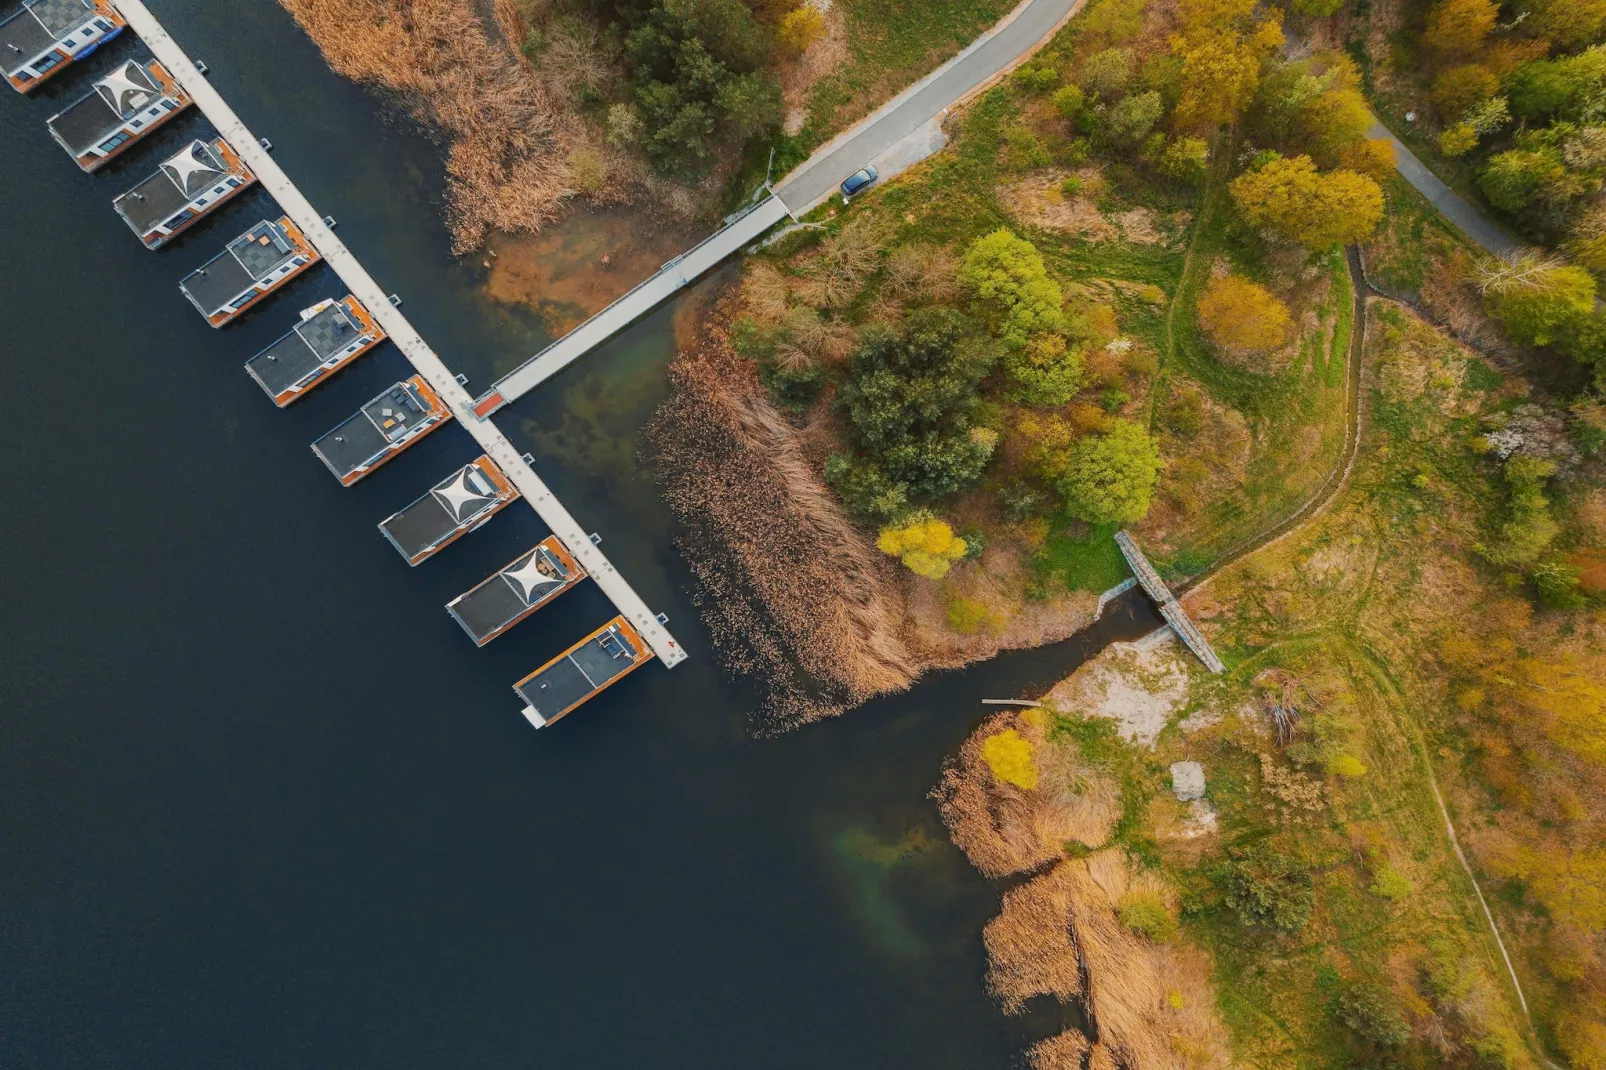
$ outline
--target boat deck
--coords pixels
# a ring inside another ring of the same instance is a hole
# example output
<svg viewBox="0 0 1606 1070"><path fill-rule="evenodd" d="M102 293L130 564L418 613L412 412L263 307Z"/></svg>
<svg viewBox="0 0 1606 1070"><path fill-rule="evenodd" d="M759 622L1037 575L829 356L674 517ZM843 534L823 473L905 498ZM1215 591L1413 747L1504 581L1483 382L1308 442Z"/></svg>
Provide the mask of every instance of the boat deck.
<svg viewBox="0 0 1606 1070"><path fill-rule="evenodd" d="M223 140L219 138L209 142L197 140L162 163L156 172L114 200L114 208L145 243L154 246L254 182L254 176L241 164Z"/></svg>
<svg viewBox="0 0 1606 1070"><path fill-rule="evenodd" d="M420 376L414 376L389 388L366 404L355 414L313 443L312 449L342 483L349 486L450 418L450 411Z"/></svg>
<svg viewBox="0 0 1606 1070"><path fill-rule="evenodd" d="M613 621L515 685L514 689L526 703L525 715L537 729L551 724L651 658L652 654L641 638L621 616Z"/></svg>
<svg viewBox="0 0 1606 1070"><path fill-rule="evenodd" d="M379 524L381 532L412 566L416 566L458 538L484 524L497 512L518 497L518 492L488 456L482 456L437 484L426 494Z"/></svg>
<svg viewBox="0 0 1606 1070"><path fill-rule="evenodd" d="M17 90L27 93L77 59L91 52L119 33L124 25L122 19L103 5L86 0L27 0L0 19L0 71Z"/></svg>
<svg viewBox="0 0 1606 1070"><path fill-rule="evenodd" d="M331 301L303 312L301 321L288 333L248 361L245 368L271 398L282 407L381 342L386 336L355 297L348 296L338 301Z"/></svg>
<svg viewBox="0 0 1606 1070"><path fill-rule="evenodd" d="M230 318L269 290L257 290L263 286L277 286L299 270L317 261L319 254L305 246L287 219L276 221L263 220L229 243L225 250L181 281L180 288L194 305L216 326Z"/></svg>
<svg viewBox="0 0 1606 1070"><path fill-rule="evenodd" d="M483 646L585 578L585 572L555 535L549 537L502 569L451 602L446 608L477 646Z"/></svg>
<svg viewBox="0 0 1606 1070"><path fill-rule="evenodd" d="M131 60L95 82L92 90L47 121L52 136L87 170L93 170L188 106L189 98L173 85L171 77L158 62Z"/></svg>

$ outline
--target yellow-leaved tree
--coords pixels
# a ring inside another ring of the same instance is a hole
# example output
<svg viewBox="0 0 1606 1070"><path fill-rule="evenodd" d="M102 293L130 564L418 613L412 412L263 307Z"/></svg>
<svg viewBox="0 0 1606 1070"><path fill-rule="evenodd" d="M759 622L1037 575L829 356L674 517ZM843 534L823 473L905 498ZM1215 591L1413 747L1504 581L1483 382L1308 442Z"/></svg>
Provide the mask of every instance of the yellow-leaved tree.
<svg viewBox="0 0 1606 1070"><path fill-rule="evenodd" d="M1258 88L1261 62L1284 43L1279 15L1275 11L1257 23L1250 23L1256 4L1242 0L1182 0L1178 8L1178 23L1182 32L1170 41L1172 52L1182 60L1181 92L1173 119L1178 127L1206 127L1234 122L1249 104Z"/></svg>
<svg viewBox="0 0 1606 1070"><path fill-rule="evenodd" d="M1481 51L1497 20L1499 8L1490 0L1440 0L1429 12L1422 42L1425 47L1447 57L1471 57Z"/></svg>
<svg viewBox="0 0 1606 1070"><path fill-rule="evenodd" d="M1039 771L1036 764L1033 744L1014 729L1006 729L984 739L982 746L982 754L995 778L1001 782L1028 790L1036 789L1039 781Z"/></svg>
<svg viewBox="0 0 1606 1070"><path fill-rule="evenodd" d="M1198 320L1205 333L1218 345L1231 352L1246 352L1274 348L1285 341L1291 321L1287 308L1268 290L1241 276L1228 275L1211 279L1197 305Z"/></svg>
<svg viewBox="0 0 1606 1070"><path fill-rule="evenodd" d="M905 566L918 575L930 579L941 579L948 573L954 562L964 557L968 548L964 540L956 536L949 525L940 519L918 516L903 524L882 528L876 545L882 552L899 558Z"/></svg>
<svg viewBox="0 0 1606 1070"><path fill-rule="evenodd" d="M1268 227L1309 248L1320 249L1362 241L1370 236L1383 216L1383 196L1378 183L1365 175L1341 169L1321 174L1310 157L1304 155L1292 158L1278 158L1253 171L1242 174L1231 182L1229 188L1241 214L1254 225Z"/></svg>
<svg viewBox="0 0 1606 1070"><path fill-rule="evenodd" d="M824 18L820 10L812 4L804 3L782 17L777 25L774 40L774 49L783 58L795 58L807 50L821 35L824 25Z"/></svg>

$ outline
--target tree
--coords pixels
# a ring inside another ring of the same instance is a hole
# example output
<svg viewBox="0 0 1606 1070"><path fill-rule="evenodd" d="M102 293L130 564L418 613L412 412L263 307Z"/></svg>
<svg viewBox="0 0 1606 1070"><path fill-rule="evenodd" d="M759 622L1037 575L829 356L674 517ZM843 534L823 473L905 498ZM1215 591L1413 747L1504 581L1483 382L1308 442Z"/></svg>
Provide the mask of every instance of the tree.
<svg viewBox="0 0 1606 1070"><path fill-rule="evenodd" d="M1560 50L1571 50L1598 40L1606 20L1606 0L1533 0L1526 29L1552 42Z"/></svg>
<svg viewBox="0 0 1606 1070"><path fill-rule="evenodd" d="M1012 346L1021 347L1035 334L1061 332L1064 326L1063 296L1059 285L1049 276L1041 255L1031 243L1002 228L974 241L965 253L959 272L959 281L972 291L996 326L999 337Z"/></svg>
<svg viewBox="0 0 1606 1070"><path fill-rule="evenodd" d="M1424 47L1445 56L1455 57L1472 56L1481 51L1487 38L1494 28L1498 18L1498 6L1491 0L1439 0L1429 12L1422 40Z"/></svg>
<svg viewBox="0 0 1606 1070"><path fill-rule="evenodd" d="M1240 276L1229 275L1212 278L1198 302L1197 312L1200 325L1216 344L1231 352L1243 352L1273 348L1285 342L1291 321L1287 307L1266 289Z"/></svg>
<svg viewBox="0 0 1606 1070"><path fill-rule="evenodd" d="M1163 114L1164 106L1160 93L1155 90L1142 93L1129 95L1114 106L1109 112L1109 131L1117 142L1132 145L1139 143L1146 137Z"/></svg>
<svg viewBox="0 0 1606 1070"><path fill-rule="evenodd" d="M1102 97L1108 98L1116 96L1125 90L1132 74L1132 53L1129 49L1112 48L1093 54L1083 64L1080 80L1081 85Z"/></svg>
<svg viewBox="0 0 1606 1070"><path fill-rule="evenodd" d="M900 559L905 566L918 575L930 579L941 579L948 573L953 563L966 556L967 546L964 540L956 536L947 523L929 515L915 517L901 525L882 528L876 545L882 552Z"/></svg>
<svg viewBox="0 0 1606 1070"><path fill-rule="evenodd" d="M1105 432L1078 439L1071 447L1063 468L1057 475L1056 488L1065 499L1067 511L1073 516L1091 523L1135 523L1146 515L1162 463L1154 443L1144 428L1130 420L1113 420Z"/></svg>
<svg viewBox="0 0 1606 1070"><path fill-rule="evenodd" d="M1440 72L1432 83L1431 94L1436 109L1442 119L1453 121L1460 118L1470 108L1495 95L1499 88L1499 79L1486 67L1473 62L1449 67Z"/></svg>
<svg viewBox="0 0 1606 1070"><path fill-rule="evenodd" d="M1480 265L1477 286L1492 310L1503 322L1508 334L1520 344L1545 345L1590 315L1594 304L1596 289L1595 279L1584 269L1566 264L1558 259L1527 256L1510 263L1495 261Z"/></svg>
<svg viewBox="0 0 1606 1070"><path fill-rule="evenodd" d="M1460 123L1441 132L1438 139L1439 149L1445 156L1453 158L1463 156L1475 149L1479 140L1479 133L1471 124Z"/></svg>
<svg viewBox="0 0 1606 1070"><path fill-rule="evenodd" d="M1595 205L1575 225L1565 247L1567 254L1582 266L1596 273L1606 272L1606 206Z"/></svg>
<svg viewBox="0 0 1606 1070"><path fill-rule="evenodd" d="M1550 514L1549 502L1545 495L1545 483L1556 470L1553 462L1517 454L1507 461L1504 472L1510 495L1505 520L1499 525L1495 544L1479 548L1483 555L1493 563L1505 565L1527 565L1538 559L1560 530Z"/></svg>
<svg viewBox="0 0 1606 1070"><path fill-rule="evenodd" d="M1073 85L1067 85L1057 90L1050 98L1050 103L1058 116L1067 120L1074 120L1080 113L1084 104L1084 93L1080 87Z"/></svg>
<svg viewBox="0 0 1606 1070"><path fill-rule="evenodd" d="M1231 34L1213 34L1191 41L1179 42L1176 49L1182 61L1181 92L1176 109L1176 121L1181 126L1187 127L1219 125L1235 121L1253 97L1259 82L1260 57Z"/></svg>
<svg viewBox="0 0 1606 1070"><path fill-rule="evenodd" d="M1517 116L1530 119L1549 115L1570 120L1596 121L1606 110L1606 46L1595 46L1577 55L1554 60L1537 60L1524 64L1511 77L1509 83L1511 108Z"/></svg>
<svg viewBox="0 0 1606 1070"><path fill-rule="evenodd" d="M1356 140L1346 145L1339 155L1341 168L1367 176L1380 183L1393 174L1397 166L1397 155L1392 141L1386 138Z"/></svg>
<svg viewBox="0 0 1606 1070"><path fill-rule="evenodd" d="M1245 925L1264 925L1285 932L1296 932L1307 923L1314 908L1314 885L1308 870L1295 859L1275 851L1268 844L1261 842L1247 849L1229 849L1230 861L1218 870L1218 880L1223 888L1225 901Z"/></svg>
<svg viewBox="0 0 1606 1070"><path fill-rule="evenodd" d="M743 140L775 124L780 118L782 107L782 95L779 83L766 72L753 72L730 79L720 86L716 94L716 101L726 132L730 135Z"/></svg>
<svg viewBox="0 0 1606 1070"><path fill-rule="evenodd" d="M1161 173L1169 177L1185 183L1196 184L1204 179L1209 158L1209 145L1204 139L1183 136L1173 138L1168 144L1158 166Z"/></svg>
<svg viewBox="0 0 1606 1070"><path fill-rule="evenodd" d="M1308 155L1290 159L1278 158L1233 180L1229 187L1241 213L1252 224L1272 227L1299 243L1315 250L1367 239L1381 219L1383 210L1382 191L1376 182L1363 175L1340 169L1321 175Z"/></svg>
<svg viewBox="0 0 1606 1070"><path fill-rule="evenodd" d="M1083 380L1083 365L1081 351L1069 349L1065 337L1057 334L1042 334L1033 337L1022 349L1010 353L1004 360L1009 382L1005 389L1006 397L1021 404L1051 408L1065 405L1080 390Z"/></svg>
<svg viewBox="0 0 1606 1070"><path fill-rule="evenodd" d="M901 493L906 500L949 497L980 478L997 444L997 434L977 422L979 384L998 361L994 343L979 334L973 321L948 308L911 312L903 331L869 331L851 360L848 377L839 389L839 399L851 422L857 455L827 471L848 504L885 502Z"/></svg>
<svg viewBox="0 0 1606 1070"><path fill-rule="evenodd" d="M776 29L774 46L777 53L783 58L791 59L802 55L822 34L824 26L824 17L820 10L811 3L803 3L782 17Z"/></svg>
<svg viewBox="0 0 1606 1070"><path fill-rule="evenodd" d="M1038 786L1039 772L1035 759L1035 749L1032 743L1013 729L1005 729L986 738L982 744L982 754L996 780L1027 790L1034 790Z"/></svg>
<svg viewBox="0 0 1606 1070"><path fill-rule="evenodd" d="M1546 146L1535 150L1511 149L1493 156L1478 175L1478 184L1493 206L1511 213L1520 213L1536 201L1547 186L1566 178L1566 168L1559 152Z"/></svg>
<svg viewBox="0 0 1606 1070"><path fill-rule="evenodd" d="M1399 1003L1392 990L1381 982L1365 980L1347 984L1338 999L1338 1016L1343 1023L1365 1040L1387 1047L1399 1046L1410 1038L1410 1027L1399 1007Z"/></svg>

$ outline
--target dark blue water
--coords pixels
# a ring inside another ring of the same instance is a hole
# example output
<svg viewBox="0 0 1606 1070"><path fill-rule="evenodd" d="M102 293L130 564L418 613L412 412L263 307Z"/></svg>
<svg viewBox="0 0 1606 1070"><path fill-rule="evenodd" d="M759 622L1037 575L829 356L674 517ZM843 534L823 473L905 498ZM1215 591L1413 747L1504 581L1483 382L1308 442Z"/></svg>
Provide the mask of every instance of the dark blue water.
<svg viewBox="0 0 1606 1070"><path fill-rule="evenodd" d="M1005 1020L984 996L979 934L998 897L947 843L925 796L943 760L985 713L977 700L1042 687L1079 662L1090 640L999 660L775 741L749 738L749 691L719 674L693 610L669 515L636 459L637 430L663 395L672 342L665 308L500 420L651 604L667 612L693 659L672 672L652 664L548 732L530 730L508 685L612 615L602 595L586 584L482 651L470 645L441 606L546 533L530 510L517 506L419 569L409 569L373 526L478 450L452 425L352 490L339 487L309 451L309 441L409 369L388 346L288 410L276 410L240 365L338 284L323 268L228 331L213 332L178 294L177 280L272 207L256 193L159 255L144 251L109 203L206 124L191 115L97 176L82 176L47 135L43 121L135 43L126 40L33 98L0 98L0 352L5 428L0 477L0 1067L1003 1067L1056 1016ZM337 216L344 238L475 392L541 345L541 325L481 298L479 263L445 256L439 150L367 93L331 75L288 17L269 0L155 0L153 6L321 209ZM1119 615L1100 632L1138 634L1153 620Z"/></svg>

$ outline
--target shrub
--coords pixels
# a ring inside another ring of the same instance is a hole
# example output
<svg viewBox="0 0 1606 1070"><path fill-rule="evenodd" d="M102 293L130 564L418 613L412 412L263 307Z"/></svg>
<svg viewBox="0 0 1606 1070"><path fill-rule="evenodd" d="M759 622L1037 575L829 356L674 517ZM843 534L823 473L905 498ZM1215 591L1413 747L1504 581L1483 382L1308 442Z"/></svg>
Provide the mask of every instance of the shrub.
<svg viewBox="0 0 1606 1070"><path fill-rule="evenodd" d="M1072 120L1081 112L1085 99L1083 91L1077 85L1066 85L1057 90L1050 98L1050 102L1056 113L1063 119Z"/></svg>
<svg viewBox="0 0 1606 1070"><path fill-rule="evenodd" d="M941 579L950 571L952 564L965 556L967 548L964 540L956 536L948 524L938 518L916 518L902 525L883 528L876 544L882 552L899 558L905 566L918 575L930 579Z"/></svg>
<svg viewBox="0 0 1606 1070"><path fill-rule="evenodd" d="M1035 750L1032 743L1013 729L1006 729L984 739L982 746L982 754L997 781L1028 790L1035 790L1039 781L1039 772L1035 759Z"/></svg>
<svg viewBox="0 0 1606 1070"><path fill-rule="evenodd" d="M1066 404L1082 388L1083 368L1080 350L1068 350L1065 338L1057 334L1041 334L1035 336L1020 350L1012 352L1006 357L1005 366L1009 381L1005 389L1006 397L1021 404L1053 408Z"/></svg>
<svg viewBox="0 0 1606 1070"><path fill-rule="evenodd" d="M1117 142L1129 145L1137 144L1147 136L1164 113L1163 99L1156 90L1127 96L1111 109L1109 115L1109 132Z"/></svg>
<svg viewBox="0 0 1606 1070"><path fill-rule="evenodd" d="M639 114L632 104L625 102L619 102L610 106L606 115L605 136L608 143L617 148L628 148L636 145L641 141L643 134L643 126Z"/></svg>
<svg viewBox="0 0 1606 1070"><path fill-rule="evenodd" d="M774 46L777 53L785 58L794 58L801 55L820 37L824 27L824 17L818 8L808 3L804 3L782 17L776 28Z"/></svg>
<svg viewBox="0 0 1606 1070"><path fill-rule="evenodd" d="M1446 68L1433 80L1431 94L1439 115L1446 120L1458 120L1473 106L1493 96L1499 90L1499 79L1487 68L1478 64L1464 64Z"/></svg>
<svg viewBox="0 0 1606 1070"><path fill-rule="evenodd" d="M1357 779L1366 775L1368 769L1358 758L1348 754L1339 754L1332 758L1327 764L1328 771L1334 775L1347 779Z"/></svg>
<svg viewBox="0 0 1606 1070"><path fill-rule="evenodd" d="M1030 92L1039 93L1045 92L1059 83L1060 75L1059 69L1050 62L1039 65L1027 64L1017 69L1013 76L1015 83Z"/></svg>
<svg viewBox="0 0 1606 1070"><path fill-rule="evenodd" d="M1507 460L1504 473L1511 494L1506 518L1498 527L1496 540L1492 545L1478 548L1485 558L1498 565L1526 565L1538 559L1557 534L1558 526L1551 516L1549 503L1544 493L1545 483L1555 470L1554 462L1518 455Z"/></svg>
<svg viewBox="0 0 1606 1070"><path fill-rule="evenodd" d="M826 479L849 510L860 517L875 520L885 520L904 512L908 506L908 485L891 478L882 468L870 461L848 455L836 454L827 459L824 469Z"/></svg>
<svg viewBox="0 0 1606 1070"><path fill-rule="evenodd" d="M990 609L982 602L963 598L954 598L947 604L946 615L948 625L951 630L962 635L974 635L984 630L993 631L995 626L995 618Z"/></svg>
<svg viewBox="0 0 1606 1070"><path fill-rule="evenodd" d="M1087 59L1083 66L1080 82L1086 88L1099 95L1107 98L1121 93L1130 81L1132 70L1132 53L1129 49L1111 48L1094 54Z"/></svg>
<svg viewBox="0 0 1606 1070"><path fill-rule="evenodd" d="M1158 164L1159 171L1166 176L1183 182L1196 183L1203 180L1208 162L1209 150L1208 143L1200 138L1183 136L1172 139L1167 146Z"/></svg>
<svg viewBox="0 0 1606 1070"><path fill-rule="evenodd" d="M1215 343L1228 351L1244 352L1274 348L1285 341L1291 322L1287 308L1266 289L1239 275L1213 277L1198 301L1197 312L1200 325Z"/></svg>
<svg viewBox="0 0 1606 1070"><path fill-rule="evenodd" d="M1264 925L1283 932L1296 932L1308 922L1314 907L1314 886L1311 876L1295 858L1279 853L1262 842L1249 849L1231 851L1232 859L1221 868L1219 878L1224 888L1226 903L1246 925Z"/></svg>
<svg viewBox="0 0 1606 1070"><path fill-rule="evenodd" d="M1410 1037L1410 1029L1392 989L1378 981L1356 981L1346 986L1338 998L1338 1016L1343 1023L1362 1038L1382 1046L1393 1047L1405 1043Z"/></svg>
<svg viewBox="0 0 1606 1070"><path fill-rule="evenodd" d="M1056 473L1056 486L1065 499L1067 511L1073 516L1091 523L1133 523L1146 516L1161 466L1157 448L1145 429L1132 421L1117 419L1109 422L1105 433L1085 437L1072 445L1062 470Z"/></svg>
<svg viewBox="0 0 1606 1070"><path fill-rule="evenodd" d="M1132 891L1123 896L1118 905L1117 916L1123 925L1157 943L1165 943L1175 939L1178 929L1176 920L1162 898L1153 892L1143 891Z"/></svg>
<svg viewBox="0 0 1606 1070"><path fill-rule="evenodd" d="M1442 131L1438 139L1439 148L1443 154L1452 158L1462 156L1472 151L1477 146L1479 139L1478 131L1469 123L1461 123Z"/></svg>
<svg viewBox="0 0 1606 1070"><path fill-rule="evenodd" d="M1373 884L1369 887L1372 893L1393 901L1403 900L1413 892L1413 884L1402 874L1390 866L1384 866L1376 871Z"/></svg>
<svg viewBox="0 0 1606 1070"><path fill-rule="evenodd" d="M1061 332L1064 324L1062 290L1048 274L1042 257L1031 243L1002 228L974 241L965 253L959 273L959 280L974 293L986 312L996 321L999 337L1012 346L1022 347L1034 335L1046 332Z"/></svg>
<svg viewBox="0 0 1606 1070"><path fill-rule="evenodd" d="M1520 344L1545 345L1585 320L1593 309L1596 290L1595 279L1584 269L1556 261L1526 257L1509 264L1498 262L1483 264L1479 270L1478 286L1491 310L1503 323L1508 334Z"/></svg>

